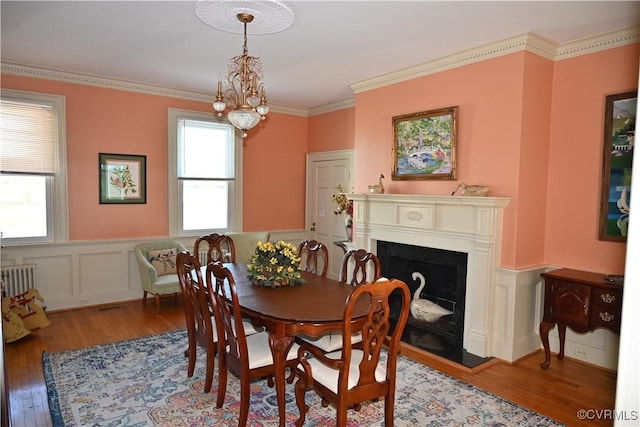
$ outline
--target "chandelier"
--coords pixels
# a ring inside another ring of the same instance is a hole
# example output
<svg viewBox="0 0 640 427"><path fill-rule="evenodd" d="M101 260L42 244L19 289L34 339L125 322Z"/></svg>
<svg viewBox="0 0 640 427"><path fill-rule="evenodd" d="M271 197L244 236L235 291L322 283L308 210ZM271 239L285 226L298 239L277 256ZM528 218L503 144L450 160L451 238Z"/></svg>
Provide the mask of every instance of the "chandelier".
<svg viewBox="0 0 640 427"><path fill-rule="evenodd" d="M238 21L243 25L244 42L242 54L231 58L228 65L228 74L218 78L217 92L213 107L218 117L223 117L226 110L226 116L230 123L242 132L243 139L247 136L247 130L254 128L269 112L260 58L248 55L247 38L247 26L252 23L251 34L271 34L285 30L293 23L293 13L287 6L276 0L199 0L195 7L197 16L205 23L217 29L227 32L238 33Z"/></svg>
<svg viewBox="0 0 640 427"><path fill-rule="evenodd" d="M216 99L212 106L221 118L228 105L231 109L227 114L228 120L237 128L241 130L243 138L247 136L246 131L256 126L260 120L264 120L266 115L269 111L264 83L262 76L262 65L258 57L248 56L247 39L247 24L253 22L254 16L248 13L238 13L237 18L244 26L244 42L242 55L231 58L229 65L229 70L226 80L229 87L223 93L222 78L219 79Z"/></svg>

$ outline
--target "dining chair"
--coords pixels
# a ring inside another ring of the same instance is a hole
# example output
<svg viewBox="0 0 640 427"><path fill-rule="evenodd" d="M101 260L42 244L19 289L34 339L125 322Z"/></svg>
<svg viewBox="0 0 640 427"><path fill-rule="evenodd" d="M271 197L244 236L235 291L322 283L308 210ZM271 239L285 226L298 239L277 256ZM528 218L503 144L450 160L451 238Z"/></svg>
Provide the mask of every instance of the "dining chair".
<svg viewBox="0 0 640 427"><path fill-rule="evenodd" d="M301 259L300 265L302 270L319 276L326 277L328 268L329 254L327 247L322 243L315 240L302 241L298 246L298 254Z"/></svg>
<svg viewBox="0 0 640 427"><path fill-rule="evenodd" d="M218 335L214 317L212 316L213 308L210 304L197 254L192 254L187 251L182 251L177 255L176 262L177 272L183 295L188 339L188 347L184 354L188 357L188 377L192 377L194 372L196 359L196 349L199 344L206 350L206 370L204 392L208 393L212 386L215 356L217 351L217 339Z"/></svg>
<svg viewBox="0 0 640 427"><path fill-rule="evenodd" d="M194 244L194 253L198 256L201 261L204 257L205 248L203 243L206 243L206 265L212 262L218 261L227 262L236 262L235 247L234 241L229 235L225 234L212 233L212 234L202 236L197 239ZM244 319L245 333L248 335L259 332L248 319Z"/></svg>
<svg viewBox="0 0 640 427"><path fill-rule="evenodd" d="M198 256L199 256L202 263L207 264L214 261L220 260L224 262L236 262L235 255L235 246L232 238L225 234L212 233L208 235L203 235L195 240L193 253ZM205 249L206 251L206 262L204 259Z"/></svg>
<svg viewBox="0 0 640 427"><path fill-rule="evenodd" d="M375 254L368 252L364 249L348 250L343 257L339 279L340 282L354 286L360 285L364 283L374 282L381 277L381 265L379 260ZM342 348L342 332L331 331L317 338L300 335L298 341L304 341L317 347L326 353L332 352ZM351 343L354 344L362 340L362 336L359 330L352 333Z"/></svg>
<svg viewBox="0 0 640 427"><path fill-rule="evenodd" d="M295 385L296 402L300 412L300 416L295 425L301 427L304 423L308 407L305 402L306 389L312 388L321 396L323 405L330 403L336 406L337 417L336 426L341 427L346 426L348 408L359 410L362 402L385 397L385 426L390 427L394 426L394 405L396 382L396 366L401 336L407 321L409 311L410 295L408 286L401 280L381 279L375 282L362 284L356 287L346 301L342 330L343 345L341 350L330 353L324 353L314 346L302 344L298 351L299 364L296 370L297 381ZM350 336L354 331L352 326L360 320L353 315L356 304L362 298L369 298L369 306L361 327L357 327L362 334L362 342L355 344L350 343ZM391 323L390 294L397 290L401 300L400 312L395 322L395 329L390 333Z"/></svg>
<svg viewBox="0 0 640 427"><path fill-rule="evenodd" d="M261 332L250 335L245 334L244 326L241 321L240 304L234 278L231 272L218 261L207 265L207 284L210 289L216 289L209 294L213 297L214 308L218 319L218 350L219 358L218 391L216 407L221 408L225 400L228 371L240 378L240 409L238 426L243 427L247 424L250 396L250 382L257 379L269 377L269 385L273 385L273 376L275 371L269 341L269 332ZM287 356L286 366L293 370L297 362L297 355L298 345L294 342Z"/></svg>
<svg viewBox="0 0 640 427"><path fill-rule="evenodd" d="M341 268L339 277L339 281L343 283L348 283L354 286L369 282L373 282L377 280L381 277L381 263L376 255L363 249L354 249L346 252L342 260Z"/></svg>

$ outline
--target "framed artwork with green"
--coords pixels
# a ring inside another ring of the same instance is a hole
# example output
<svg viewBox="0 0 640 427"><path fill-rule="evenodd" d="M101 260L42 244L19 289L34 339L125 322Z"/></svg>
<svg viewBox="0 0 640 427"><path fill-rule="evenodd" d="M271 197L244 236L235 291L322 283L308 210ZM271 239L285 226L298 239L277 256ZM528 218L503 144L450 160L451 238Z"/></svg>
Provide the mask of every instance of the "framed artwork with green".
<svg viewBox="0 0 640 427"><path fill-rule="evenodd" d="M631 176L632 172L637 100L637 91L605 96L605 109L601 196L599 230L599 240L608 241L626 241L630 209Z"/></svg>
<svg viewBox="0 0 640 427"><path fill-rule="evenodd" d="M393 151L392 180L456 180L456 174L457 113L459 107L450 107L392 117L393 133Z"/></svg>
<svg viewBox="0 0 640 427"><path fill-rule="evenodd" d="M146 156L142 155L131 155L121 154L99 153L99 174L100 204L146 204Z"/></svg>

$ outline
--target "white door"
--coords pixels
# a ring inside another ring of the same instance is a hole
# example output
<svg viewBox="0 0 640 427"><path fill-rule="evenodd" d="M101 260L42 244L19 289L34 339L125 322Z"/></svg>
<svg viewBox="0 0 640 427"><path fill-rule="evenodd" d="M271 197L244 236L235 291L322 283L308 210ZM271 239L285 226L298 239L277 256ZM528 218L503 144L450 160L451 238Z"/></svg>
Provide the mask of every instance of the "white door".
<svg viewBox="0 0 640 427"><path fill-rule="evenodd" d="M344 252L342 248L334 243L347 240L343 214L339 215L334 215L335 205L331 199L333 194L339 192L338 186L342 187L345 192L353 192L352 174L353 164L353 150L342 150L333 152L313 153L307 155L307 195L306 218L307 239L314 239L325 244L329 250L329 266L327 276L334 279L338 278L340 266Z"/></svg>

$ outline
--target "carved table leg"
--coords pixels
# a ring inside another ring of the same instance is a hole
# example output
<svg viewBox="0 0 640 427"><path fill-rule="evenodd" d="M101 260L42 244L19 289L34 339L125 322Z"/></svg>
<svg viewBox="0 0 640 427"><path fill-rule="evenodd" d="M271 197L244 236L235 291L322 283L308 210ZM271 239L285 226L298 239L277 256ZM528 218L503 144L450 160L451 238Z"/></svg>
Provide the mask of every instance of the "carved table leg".
<svg viewBox="0 0 640 427"><path fill-rule="evenodd" d="M284 427L285 425L285 395L286 391L285 386L285 377L286 359L289 351L293 343L294 337L278 335L270 332L269 335L269 339L274 365L274 376L279 414L279 426Z"/></svg>
<svg viewBox="0 0 640 427"><path fill-rule="evenodd" d="M550 363L550 358L549 335L549 331L556 325L552 322L547 322L543 321L540 325L539 330L541 340L544 348L545 356L545 361L540 365L542 369L547 369Z"/></svg>
<svg viewBox="0 0 640 427"><path fill-rule="evenodd" d="M558 323L559 343L559 352L557 356L558 360L562 360L564 357L565 344L566 328L566 324Z"/></svg>

